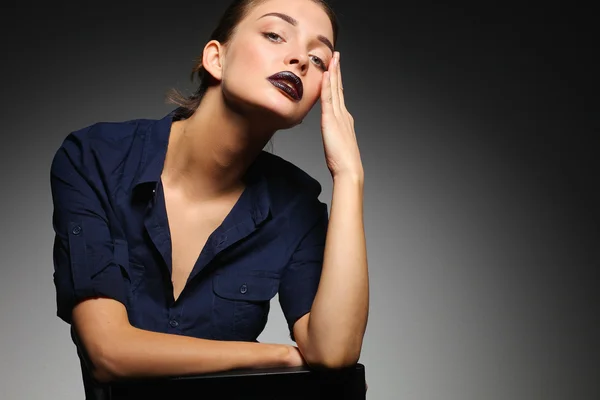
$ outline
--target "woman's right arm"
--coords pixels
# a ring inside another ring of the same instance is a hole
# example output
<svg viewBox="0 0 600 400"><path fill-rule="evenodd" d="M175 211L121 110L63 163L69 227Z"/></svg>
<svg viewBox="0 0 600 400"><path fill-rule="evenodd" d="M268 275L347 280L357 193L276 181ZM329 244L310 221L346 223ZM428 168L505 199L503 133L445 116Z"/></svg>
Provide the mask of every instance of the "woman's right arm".
<svg viewBox="0 0 600 400"><path fill-rule="evenodd" d="M120 265L115 261L115 248L108 222L115 217L107 215L110 209L102 175L94 169L96 165L87 130L82 130L68 136L53 158L50 175L53 203L53 227L55 231L54 252L54 282L56 287L57 311L59 317L71 324L87 356L93 376L100 382L123 378L166 376L207 373L242 368L301 365L302 359L295 347L276 344L205 340L177 335L157 333L136 328L129 323L126 307L127 290Z"/></svg>
<svg viewBox="0 0 600 400"><path fill-rule="evenodd" d="M211 340L147 331L132 327L129 323L126 310L123 304L115 300L107 298L95 298L82 301L74 308L72 317L75 330L83 345L92 364L92 373L96 380L103 382L126 378L161 376L172 376L215 372L241 368L255 368L302 365L302 360L295 348L287 345Z"/></svg>

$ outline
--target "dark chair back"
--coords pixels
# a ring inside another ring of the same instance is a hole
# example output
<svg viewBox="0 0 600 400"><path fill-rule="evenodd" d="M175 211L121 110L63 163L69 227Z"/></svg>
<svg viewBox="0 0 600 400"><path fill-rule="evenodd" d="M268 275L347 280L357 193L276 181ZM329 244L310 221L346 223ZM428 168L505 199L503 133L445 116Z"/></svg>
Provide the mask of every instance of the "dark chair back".
<svg viewBox="0 0 600 400"><path fill-rule="evenodd" d="M91 376L89 358L72 328L72 336L77 348L81 364L86 400L125 400L148 399L169 399L176 398L180 400L193 399L266 400L317 400L324 399L347 400L366 400L365 379L365 366L361 364L341 370L332 370L318 371L303 367L256 369L238 370L190 376L141 379L114 382L109 384L99 384Z"/></svg>

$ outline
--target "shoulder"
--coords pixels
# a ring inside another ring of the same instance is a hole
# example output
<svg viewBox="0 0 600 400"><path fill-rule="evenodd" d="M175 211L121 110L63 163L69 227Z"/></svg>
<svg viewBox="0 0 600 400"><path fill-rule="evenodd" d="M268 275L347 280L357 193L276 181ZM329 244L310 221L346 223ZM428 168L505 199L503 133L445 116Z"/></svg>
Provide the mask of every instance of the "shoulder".
<svg viewBox="0 0 600 400"><path fill-rule="evenodd" d="M145 119L133 119L119 122L98 122L78 129L71 132L63 139L55 153L54 158L66 156L74 166L80 166L86 169L93 166L116 165L122 162L124 158L135 153L137 149L142 150L146 134L157 120Z"/></svg>
<svg viewBox="0 0 600 400"><path fill-rule="evenodd" d="M289 200L291 198L318 198L322 190L322 186L317 180L295 164L274 154L263 151L261 155L261 161L262 171L268 182L272 195L285 197Z"/></svg>
<svg viewBox="0 0 600 400"><path fill-rule="evenodd" d="M143 119L137 119L118 122L98 122L71 132L65 137L53 157L50 168L50 174L53 185L59 181L65 181L72 185L78 184L92 187L99 191L112 195L119 186L128 185L134 177L144 156L146 137L153 132L152 127L157 120Z"/></svg>
<svg viewBox="0 0 600 400"><path fill-rule="evenodd" d="M267 182L271 211L275 217L282 217L302 231L306 230L327 213L327 205L318 199L322 191L322 185L317 180L295 164L276 155L263 151L260 157L261 170Z"/></svg>
<svg viewBox="0 0 600 400"><path fill-rule="evenodd" d="M67 146L74 144L83 149L94 147L112 146L133 140L135 136L147 130L157 120L143 119L130 120L118 122L97 122L74 131L68 134L61 145L61 148Z"/></svg>

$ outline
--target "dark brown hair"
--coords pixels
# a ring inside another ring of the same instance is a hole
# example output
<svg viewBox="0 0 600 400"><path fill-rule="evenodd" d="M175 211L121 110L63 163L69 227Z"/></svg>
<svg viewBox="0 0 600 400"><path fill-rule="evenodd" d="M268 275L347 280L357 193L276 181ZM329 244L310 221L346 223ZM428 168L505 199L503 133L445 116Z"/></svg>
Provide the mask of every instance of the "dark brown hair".
<svg viewBox="0 0 600 400"><path fill-rule="evenodd" d="M197 59L191 74L192 83L196 77L199 81L199 86L195 92L189 96L185 96L179 91L175 89L171 89L167 94L167 102L179 106L175 113L175 119L185 119L190 117L195 111L199 105L208 87L214 84L214 78L203 68L202 61L202 54ZM234 0L224 12L216 28L212 33L209 40L215 40L224 45L230 41L239 23L245 18L252 8L257 6L267 0ZM336 16L330 5L324 0L310 0L322 6L331 21L333 30L333 40L335 45L338 36L339 24Z"/></svg>

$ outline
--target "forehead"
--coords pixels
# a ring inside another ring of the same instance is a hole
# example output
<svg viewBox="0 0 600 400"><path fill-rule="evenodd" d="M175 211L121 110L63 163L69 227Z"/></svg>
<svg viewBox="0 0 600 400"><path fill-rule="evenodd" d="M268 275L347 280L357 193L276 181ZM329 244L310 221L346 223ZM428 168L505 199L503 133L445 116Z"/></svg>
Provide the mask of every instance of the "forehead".
<svg viewBox="0 0 600 400"><path fill-rule="evenodd" d="M274 17L267 17L259 19L262 16L269 13L280 13L288 15L298 21L297 29L303 30L312 35L322 35L333 41L333 31L331 22L323 7L319 4L311 0L267 0L252 8L242 23L244 25L250 26L271 21L277 21L288 24L281 19Z"/></svg>

